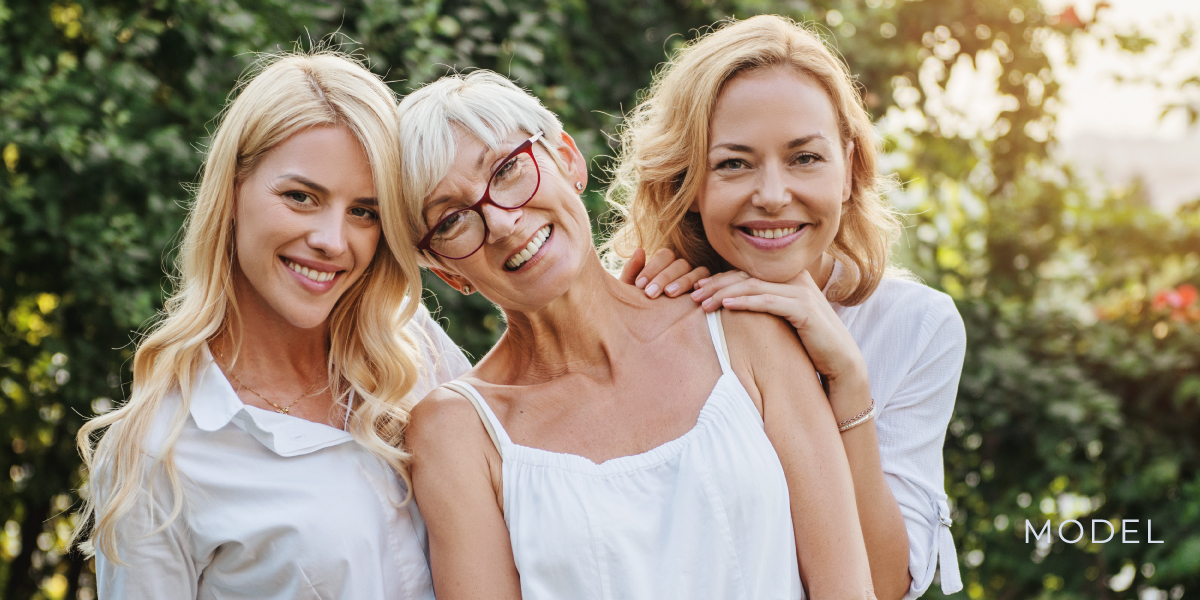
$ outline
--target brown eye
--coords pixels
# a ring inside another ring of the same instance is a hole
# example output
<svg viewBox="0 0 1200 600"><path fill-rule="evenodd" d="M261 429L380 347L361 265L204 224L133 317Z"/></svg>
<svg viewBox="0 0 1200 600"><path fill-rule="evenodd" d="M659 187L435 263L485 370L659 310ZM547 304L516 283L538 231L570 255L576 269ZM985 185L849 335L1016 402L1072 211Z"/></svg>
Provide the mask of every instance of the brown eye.
<svg viewBox="0 0 1200 600"><path fill-rule="evenodd" d="M285 197L299 204L304 204L309 203L312 199L311 195L298 191L289 191L282 194Z"/></svg>

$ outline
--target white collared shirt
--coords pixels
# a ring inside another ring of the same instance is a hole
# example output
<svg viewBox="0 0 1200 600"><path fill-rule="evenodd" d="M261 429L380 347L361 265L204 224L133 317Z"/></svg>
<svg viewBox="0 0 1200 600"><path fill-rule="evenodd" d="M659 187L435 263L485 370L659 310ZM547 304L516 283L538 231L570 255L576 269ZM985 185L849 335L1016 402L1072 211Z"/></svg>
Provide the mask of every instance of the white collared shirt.
<svg viewBox="0 0 1200 600"><path fill-rule="evenodd" d="M833 302L832 306L857 343L867 365L872 396L876 404L876 421L883 473L904 517L909 540L911 587L904 600L916 599L928 589L939 566L942 593L949 594L962 590L957 558L949 527L951 523L944 486L943 447L954 404L966 350L965 327L951 297L916 282L886 277L864 303L849 308ZM839 263L829 281L837 279L842 269Z"/></svg>
<svg viewBox="0 0 1200 600"><path fill-rule="evenodd" d="M121 566L98 553L96 563L99 598L106 599L336 599L433 599L432 579L427 565L425 528L414 502L398 508L406 493L402 482L390 468L340 429L243 404L206 350L206 361L199 371L187 422L174 448L174 461L185 492L182 514L163 530L156 532L173 506L170 487L161 472L142 494L134 511L118 525ZM426 372L410 393L419 399L434 387L459 376L471 367L461 352L423 308L408 326L422 346L421 364ZM164 403L156 432L147 443L147 454L157 456L165 429L180 401L177 395Z"/></svg>

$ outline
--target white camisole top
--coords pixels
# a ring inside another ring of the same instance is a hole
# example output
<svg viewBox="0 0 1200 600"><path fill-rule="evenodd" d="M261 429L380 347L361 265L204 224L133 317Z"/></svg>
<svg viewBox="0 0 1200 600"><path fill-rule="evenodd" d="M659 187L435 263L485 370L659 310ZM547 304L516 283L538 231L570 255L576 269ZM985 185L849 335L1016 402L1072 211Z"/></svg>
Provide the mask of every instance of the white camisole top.
<svg viewBox="0 0 1200 600"><path fill-rule="evenodd" d="M788 489L781 463L765 433L762 416L730 366L718 312L708 314L708 324L723 372L700 412L695 427L680 437L641 454L609 459L599 465L584 457L514 444L487 403L473 386L460 380L445 384L473 402L502 457L503 511L519 575L523 600L578 599L797 600L805 597L799 576Z"/></svg>

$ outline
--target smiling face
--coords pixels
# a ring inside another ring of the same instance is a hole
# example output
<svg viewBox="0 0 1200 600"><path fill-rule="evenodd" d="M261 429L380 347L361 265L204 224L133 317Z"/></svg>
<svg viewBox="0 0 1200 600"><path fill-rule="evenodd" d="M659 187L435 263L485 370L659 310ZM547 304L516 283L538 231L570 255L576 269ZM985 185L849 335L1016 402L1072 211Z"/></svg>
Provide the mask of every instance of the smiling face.
<svg viewBox="0 0 1200 600"><path fill-rule="evenodd" d="M358 140L346 126L314 127L294 135L269 151L246 180L238 186L235 228L236 260L235 279L240 303L252 314L276 317L304 330L324 324L338 299L362 276L374 257L380 234L375 188L369 162Z"/></svg>
<svg viewBox="0 0 1200 600"><path fill-rule="evenodd" d="M486 203L482 208L488 231L481 247L472 255L456 260L442 259L445 269L434 269L437 274L459 290L467 283L504 309L525 312L537 310L563 294L577 277L589 252L593 252L589 219L574 183L586 181L585 161L568 135L564 134L556 149L548 150L539 142L532 146L540 181L532 198L520 208L507 210ZM456 139L457 154L449 172L424 202L423 215L427 231L446 217L479 201L493 173L510 178L524 166L503 160L531 135L517 131L496 149L489 149L474 136L459 129ZM556 152L567 168L566 174L560 171L549 152ZM491 197L498 201L497 186L502 184L493 180ZM454 224L442 227L449 233L455 233ZM473 213L460 213L474 219Z"/></svg>
<svg viewBox="0 0 1200 600"><path fill-rule="evenodd" d="M812 79L784 66L741 73L727 82L718 98L710 123L710 137L705 178L692 209L699 212L710 244L728 263L762 280L786 282L817 262L833 240L839 226L842 204L849 199L851 189L849 156L852 145L842 145L837 116L827 94Z"/></svg>

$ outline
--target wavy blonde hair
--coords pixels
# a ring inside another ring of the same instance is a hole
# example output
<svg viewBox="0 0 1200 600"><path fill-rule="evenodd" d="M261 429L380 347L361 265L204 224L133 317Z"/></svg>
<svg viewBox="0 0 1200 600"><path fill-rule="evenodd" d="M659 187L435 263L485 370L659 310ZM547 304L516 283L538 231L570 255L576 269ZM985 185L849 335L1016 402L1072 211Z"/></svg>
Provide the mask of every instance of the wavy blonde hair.
<svg viewBox="0 0 1200 600"><path fill-rule="evenodd" d="M602 248L610 268L630 256L638 246L650 253L666 247L695 266L705 266L714 272L728 268L708 242L698 214L687 212L704 182L712 111L725 84L736 74L785 65L813 79L828 94L835 111L843 144L853 142L851 194L843 209L840 227L827 251L842 264L844 270L828 298L844 305L860 304L871 295L888 269L890 251L900 229L900 220L880 193L887 180L877 175L878 139L849 69L814 32L785 17L765 14L742 21L726 21L677 52L658 73L643 101L627 116L620 138L622 149L606 198L613 212L613 232Z"/></svg>
<svg viewBox="0 0 1200 600"><path fill-rule="evenodd" d="M416 341L402 328L418 310L421 293L419 270L406 230L398 221L400 164L395 115L396 97L385 84L351 56L322 49L308 54L286 53L260 59L238 86L240 92L227 106L211 143L198 189L186 221L174 279L174 291L161 314L137 348L133 361L133 381L130 399L118 409L90 420L78 432L77 443L91 477L76 540L91 536L82 546L119 562L116 539L122 517L128 514L147 484L147 477L167 476L173 493L173 507L162 528L180 515L184 494L173 460L173 446L183 430L207 342L224 331L232 335L235 349L240 343L241 322L231 276L234 254L234 217L237 184L245 181L268 152L296 133L318 126L345 126L357 137L370 161L384 236L368 269L336 303L329 317L331 343L328 368L335 398L342 402L355 393L347 428L356 441L387 462L409 483L406 467L410 457L402 448L402 432L408 421L411 401L406 397L419 376ZM165 400L174 394L180 397L157 457L147 458L145 447L157 414L166 409Z"/></svg>

